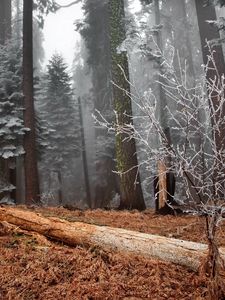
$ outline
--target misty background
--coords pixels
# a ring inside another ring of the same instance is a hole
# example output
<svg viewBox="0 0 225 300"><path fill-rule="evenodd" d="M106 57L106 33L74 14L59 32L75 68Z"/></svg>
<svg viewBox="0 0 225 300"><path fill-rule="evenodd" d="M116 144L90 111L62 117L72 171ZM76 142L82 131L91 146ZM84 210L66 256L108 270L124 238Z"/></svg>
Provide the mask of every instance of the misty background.
<svg viewBox="0 0 225 300"><path fill-rule="evenodd" d="M94 116L101 115L111 123L115 118L112 94L112 84L109 21L108 14L110 3L106 0L91 0L80 2L67 8L61 8L54 13L50 12L43 20L42 26L40 26L38 16L34 14L33 29L34 68L35 76L35 104L40 133L39 148L39 171L42 202L49 205L73 205L81 208L89 206L93 208L110 206L117 207L119 203L119 186L115 160L115 134L109 131L96 121ZM170 136L173 144L179 144L179 135L173 129L173 120L168 119L164 112L166 105L172 110L176 109L167 95L163 94L157 82L158 76L162 71L159 60L158 46L162 50L164 56L168 61L174 59L175 69L179 72L180 66L187 62L187 79L191 88L201 77L203 71L202 66L203 62L195 1L191 0L181 1L176 0L164 1L153 1L127 0L125 4L126 38L119 47L118 52L127 52L128 56L131 87L131 94L140 99L144 99L149 91L153 91L158 102L157 107L157 113L164 127L170 129ZM140 165L141 184L146 205L150 207L154 205L154 177L157 172L156 164L148 165L147 149L141 144L137 142L137 153ZM21 36L22 22L22 0L13 0L13 29L14 38L19 40ZM143 133L148 123L135 121L135 116L141 115L138 106L133 103L134 126ZM17 175L20 179L20 187L16 188L21 202L24 198L23 179L24 175L22 168L17 168ZM158 142L156 135L153 131L148 138L153 148L157 148ZM177 188L175 198L180 199L185 196L181 188ZM216 9L218 19L224 14L223 9ZM59 0L59 4L63 5L70 4L70 0ZM178 187L183 185L178 179ZM18 159L17 164L22 164Z"/></svg>
<svg viewBox="0 0 225 300"><path fill-rule="evenodd" d="M41 70L45 69L53 54L58 53L65 59L72 82L75 104L77 108L76 99L80 98L85 150L80 143L81 151L71 162L68 176L63 174L61 183L54 172L49 174L49 169L43 178L42 191L46 196L48 201L59 198L59 189L62 189L63 204L68 203L77 206L85 206L86 189L82 151L85 151L87 162L87 174L90 187L91 202L93 207L105 207L110 204L116 207L119 203L119 190L115 165L114 135L109 133L94 122L93 114L96 114L95 110L100 111L106 118L111 119L113 110L110 71L109 35L107 28L108 1L95 0L77 4L69 8L64 8L55 13L50 13L45 19L44 29L40 32L43 36L42 50L44 55L41 64ZM127 37L122 46L128 52L130 77L133 87L132 93L138 93L141 97L151 88L160 99L159 87L156 83L158 69L157 62L157 57L151 57L151 49L153 47L152 36L156 43L160 43L168 60L172 54L173 49L178 52L182 63L187 60L189 67L189 78L190 84L202 76L202 64L203 64L195 1L191 0L185 1L157 1L147 6L143 6L139 0L127 0L126 5ZM156 172L156 166L147 166L143 165L140 169L142 187L146 204L150 207L154 206L154 187L152 178ZM148 160L142 146L137 144L139 161ZM179 188L177 188L175 198L180 199L185 196L182 190L182 181ZM153 147L157 145L157 138L152 134L151 141ZM223 16L223 9L217 9L217 17ZM174 142L179 142L179 137L171 132ZM138 108L133 104L133 113L138 115ZM160 30L161 42L156 35L156 30ZM51 183L46 183L46 176L51 176ZM137 122L135 126L141 129L144 125ZM79 119L77 124L73 124L77 128L81 125ZM164 100L170 105L168 98ZM66 4L64 0L59 4ZM179 178L176 186L179 187Z"/></svg>

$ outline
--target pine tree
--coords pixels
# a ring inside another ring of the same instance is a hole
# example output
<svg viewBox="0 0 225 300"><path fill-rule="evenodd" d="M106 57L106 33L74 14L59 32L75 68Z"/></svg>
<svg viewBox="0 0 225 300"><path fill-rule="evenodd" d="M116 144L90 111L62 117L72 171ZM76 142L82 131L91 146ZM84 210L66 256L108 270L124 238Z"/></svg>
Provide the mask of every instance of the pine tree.
<svg viewBox="0 0 225 300"><path fill-rule="evenodd" d="M59 185L61 186L64 177L72 176L73 160L76 156L80 155L80 151L81 147L80 140L79 109L77 102L73 95L73 91L71 87L71 79L67 71L67 67L62 56L58 54L54 54L49 62L47 69L47 74L44 76L42 84L42 95L39 95L37 104L40 118L47 121L49 125L49 130L48 151L45 151L42 155L42 159L48 166L50 178L51 176L51 171L57 174ZM62 190L59 186L59 193L58 192L59 203L61 204L63 200Z"/></svg>
<svg viewBox="0 0 225 300"><path fill-rule="evenodd" d="M23 143L23 138L25 134L29 129L24 128L23 115L23 105L22 100L23 100L21 84L22 58L22 54L14 40L0 47L0 152L1 162L5 164L6 167L1 169L6 173L10 171L8 168L13 162L15 158L24 154ZM9 174L1 174L3 179L1 184L0 191L12 190L13 186L9 182Z"/></svg>

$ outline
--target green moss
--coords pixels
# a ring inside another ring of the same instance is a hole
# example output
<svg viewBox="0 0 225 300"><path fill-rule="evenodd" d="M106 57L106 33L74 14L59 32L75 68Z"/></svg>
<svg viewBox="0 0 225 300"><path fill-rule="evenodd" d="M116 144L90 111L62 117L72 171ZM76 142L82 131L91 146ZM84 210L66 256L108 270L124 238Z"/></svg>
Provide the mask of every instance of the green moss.
<svg viewBox="0 0 225 300"><path fill-rule="evenodd" d="M124 10L124 0L110 0L109 8L110 18L110 36L111 58L111 64L112 80L115 84L113 87L113 96L114 106L118 116L117 120L120 126L127 124L132 124L132 109L131 100L127 94L130 92L128 61L127 56L125 52L120 53L116 52L118 48L125 39ZM134 171L122 175L120 178L121 202L123 207L131 208L145 207L140 186L138 186L134 191L134 184L136 177L135 169ZM137 165L136 150L134 140L124 141L125 135L120 133L116 135L116 153L117 171L123 173Z"/></svg>
<svg viewBox="0 0 225 300"><path fill-rule="evenodd" d="M119 64L124 71L127 78L129 78L128 69L128 63L126 53L118 53L117 49L125 38L124 15L124 5L123 0L111 0L109 8L110 8L110 34L111 52L112 74L112 79L115 84L119 86L123 89L129 91L129 86L125 78L123 73L118 66ZM125 124L128 118L124 113L128 114L131 113L131 103L129 98L124 91L116 87L113 87L114 103L115 109L118 114L118 121L120 125ZM123 148L123 139L121 134L116 135L116 151L117 169L120 173L126 171L127 159L126 155Z"/></svg>

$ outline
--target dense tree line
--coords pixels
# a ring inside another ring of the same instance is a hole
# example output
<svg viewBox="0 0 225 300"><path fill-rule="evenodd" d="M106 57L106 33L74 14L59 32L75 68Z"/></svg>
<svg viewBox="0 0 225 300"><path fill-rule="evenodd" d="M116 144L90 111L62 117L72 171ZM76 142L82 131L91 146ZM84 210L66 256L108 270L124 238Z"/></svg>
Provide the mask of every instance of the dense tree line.
<svg viewBox="0 0 225 300"><path fill-rule="evenodd" d="M1 110L2 128L1 163L3 172L10 183L16 185L12 170L16 167L17 156L23 156L24 160L25 180L25 198L27 204L40 202L40 194L38 164L38 135L44 135L42 130L38 131L37 120L35 109L34 51L33 46L33 31L37 33L37 39L42 39L37 24L43 26L44 14L56 11L61 7L54 1L37 1L23 0L23 18L22 35L15 33L21 29L12 27L12 19L11 14L12 6L11 1L3 0L0 5L1 22L0 33L1 53L2 57L0 67L5 70L1 74ZM130 29L129 10L123 0L117 1L92 1L83 1L84 21L78 26L88 52L86 63L91 68L92 96L93 108L113 122L117 121L117 126L122 127L127 124L133 125L133 109L130 97L132 90L130 86L130 75L128 54L133 52L124 47L130 37L130 42L139 35ZM42 89L42 96L39 92L39 104L43 109L41 116L45 122L49 122L48 140L47 144L52 145L43 153L45 158L53 171L57 173L59 183L69 167L71 158L81 156L81 138L82 132L79 126L80 119L78 102L70 85L70 79L62 57L55 55L49 63L47 73L40 78L39 85ZM144 209L145 205L139 172L136 145L135 139L119 132L106 139L106 131L98 126L95 130L96 142L96 157L94 163L96 171L95 196L89 206L96 207L106 206L115 193L120 193L120 208L131 208ZM190 34L184 27L190 28L188 16L191 11L191 5L189 1L183 2L170 1L163 3L157 1L141 0L143 12L154 12L155 23L152 28L147 21L140 26L133 20L133 26L147 36L147 32L154 32L159 48L163 52L169 51L171 45L180 52L181 58L187 61L188 67L188 76L194 82L196 78L196 61L199 50L190 38ZM205 44L206 40L220 40L220 35L218 29L206 20L216 20L216 14L214 4L224 6L224 1L208 1L207 6L204 1L195 0L195 4L203 61L206 66L208 54L208 50ZM160 51L155 54L150 41L143 45L139 45L139 50L148 54L148 59L160 70L161 76L165 71L161 65ZM161 123L163 123L165 135L170 139L170 123L167 119L164 107L169 103L162 89L158 87L159 96L161 104ZM222 46L218 43L215 47L215 60L218 65L218 72L221 76L225 69ZM216 136L218 152L224 152L223 145L224 128L219 128L220 136ZM21 48L18 52L12 41L16 35L18 40L22 37ZM171 20L172 14L179 15L183 22ZM216 75L210 71L206 73L208 81ZM219 94L211 109L216 110L219 99ZM172 143L179 142L179 137L172 136ZM37 11L37 21L34 22L33 11ZM177 70L180 62L174 60ZM12 59L16 59L17 63L12 66ZM70 145L65 146L67 139L70 139ZM21 8L16 0L17 10ZM73 112L70 118L65 117ZM59 115L64 119L60 122ZM116 116L111 111L116 110ZM79 2L73 0L71 4ZM37 65L41 68L40 61ZM51 148L57 150L51 152ZM111 172L115 170L117 174ZM52 113L56 110L57 114Z"/></svg>

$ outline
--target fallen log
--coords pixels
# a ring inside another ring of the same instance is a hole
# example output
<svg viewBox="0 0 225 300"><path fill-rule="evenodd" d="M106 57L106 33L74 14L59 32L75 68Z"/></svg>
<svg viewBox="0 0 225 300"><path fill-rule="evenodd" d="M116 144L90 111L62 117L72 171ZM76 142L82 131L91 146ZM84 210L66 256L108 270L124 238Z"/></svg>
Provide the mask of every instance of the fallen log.
<svg viewBox="0 0 225 300"><path fill-rule="evenodd" d="M0 221L5 221L15 225L25 230L34 231L45 236L61 241L72 246L80 245L89 246L98 246L107 249L131 253L147 257L154 258L170 262L187 267L192 270L197 271L200 265L201 260L206 256L208 247L204 244L186 241L154 235L148 234L117 228L113 228L105 226L99 226L78 222L70 222L56 218L46 218L39 214L29 211L23 210L16 208L4 208L0 207ZM220 248L220 252L223 258L225 258L225 248Z"/></svg>

